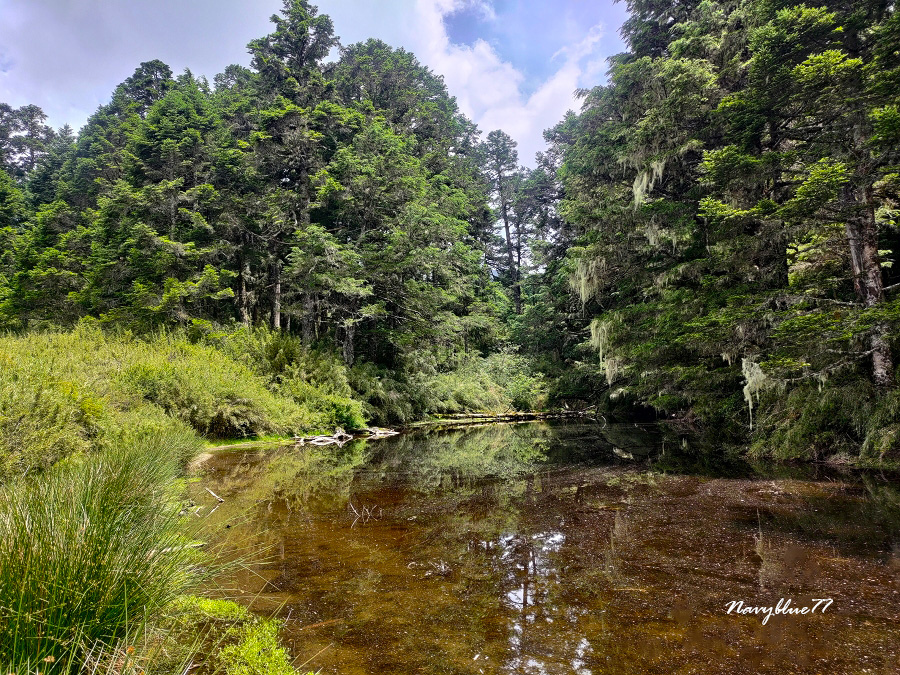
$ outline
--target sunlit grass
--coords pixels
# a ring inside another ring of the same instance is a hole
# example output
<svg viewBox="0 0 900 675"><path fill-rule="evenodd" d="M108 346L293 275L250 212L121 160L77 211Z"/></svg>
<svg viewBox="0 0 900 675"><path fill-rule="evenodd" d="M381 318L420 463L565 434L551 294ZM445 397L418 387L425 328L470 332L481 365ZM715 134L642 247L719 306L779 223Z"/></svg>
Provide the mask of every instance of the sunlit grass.
<svg viewBox="0 0 900 675"><path fill-rule="evenodd" d="M145 622L199 577L198 552L189 546L178 517L178 504L171 491L178 467L179 450L159 440L108 449L100 455L87 455L60 464L37 479L21 481L0 491L0 663L16 668L16 664L62 664L74 667L104 645L114 645L130 628Z"/></svg>

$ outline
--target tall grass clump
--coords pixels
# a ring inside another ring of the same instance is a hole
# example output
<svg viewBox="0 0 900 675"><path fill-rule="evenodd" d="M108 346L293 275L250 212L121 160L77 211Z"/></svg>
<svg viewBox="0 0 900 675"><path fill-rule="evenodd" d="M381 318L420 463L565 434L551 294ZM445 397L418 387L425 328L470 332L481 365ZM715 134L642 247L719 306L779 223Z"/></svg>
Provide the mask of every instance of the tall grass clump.
<svg viewBox="0 0 900 675"><path fill-rule="evenodd" d="M86 656L114 643L136 625L153 616L198 577L198 553L187 545L178 516L178 505L171 492L178 472L178 449L159 439L65 460L35 480L21 480L0 490L0 664L14 672L35 663L45 672L74 672L83 666Z"/></svg>
<svg viewBox="0 0 900 675"><path fill-rule="evenodd" d="M213 437L226 438L272 433L288 434L310 425L312 421L303 409L289 400L277 396L266 386L266 382L243 364L235 361L213 347L191 343L166 336L135 348L136 358L122 373L122 380L145 400L160 406L172 416L186 422L199 432Z"/></svg>

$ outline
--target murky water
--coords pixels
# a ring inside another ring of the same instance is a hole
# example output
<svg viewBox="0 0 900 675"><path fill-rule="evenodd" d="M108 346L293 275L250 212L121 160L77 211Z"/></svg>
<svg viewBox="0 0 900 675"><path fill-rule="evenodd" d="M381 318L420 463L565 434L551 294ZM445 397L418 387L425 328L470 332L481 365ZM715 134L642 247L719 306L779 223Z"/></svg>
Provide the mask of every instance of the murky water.
<svg viewBox="0 0 900 675"><path fill-rule="evenodd" d="M221 580L220 592L287 620L283 636L304 669L335 675L438 673L595 674L626 673L899 673L900 661L900 483L880 475L783 467L777 472L738 465L693 467L645 428L531 424L489 426L437 433L418 432L371 443L353 442L342 447L236 450L215 456L192 489L202 517L216 504L206 486L226 499L207 519L224 542L249 563ZM729 603L742 600L745 607L772 606L789 599L791 608L814 607L814 599L834 600L823 612L771 616L728 614Z"/></svg>

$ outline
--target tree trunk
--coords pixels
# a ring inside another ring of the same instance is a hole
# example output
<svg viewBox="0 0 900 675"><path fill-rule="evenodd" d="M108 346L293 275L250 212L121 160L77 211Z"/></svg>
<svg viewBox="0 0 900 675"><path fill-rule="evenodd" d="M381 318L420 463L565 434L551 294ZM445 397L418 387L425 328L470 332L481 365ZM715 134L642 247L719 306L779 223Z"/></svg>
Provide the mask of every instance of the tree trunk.
<svg viewBox="0 0 900 675"><path fill-rule="evenodd" d="M249 264L245 261L241 261L241 271L239 275L238 302L238 307L241 320L245 326L250 326L251 318L249 308L249 295L247 287L247 281L250 273Z"/></svg>
<svg viewBox="0 0 900 675"><path fill-rule="evenodd" d="M514 281L514 294L516 309L516 314L522 314L521 271L522 245L522 228L520 220L517 218L516 229L516 261Z"/></svg>
<svg viewBox="0 0 900 675"><path fill-rule="evenodd" d="M878 236L872 190L870 185L858 189L853 196L859 210L848 218L846 228L855 290L860 301L869 309L884 301L884 295L880 259L878 251ZM893 384L893 363L890 347L885 336L888 330L886 324L877 324L873 329L869 339L869 347L872 351L872 377L877 386L889 386Z"/></svg>
<svg viewBox="0 0 900 675"><path fill-rule="evenodd" d="M307 291L304 295L304 309L302 323L302 334L303 342L307 345L312 344L314 337L315 305L314 294Z"/></svg>
<svg viewBox="0 0 900 675"><path fill-rule="evenodd" d="M280 260L275 262L273 269L274 282L272 320L272 326L274 330L280 330L281 326L281 297L282 293L281 286L281 265Z"/></svg>
<svg viewBox="0 0 900 675"><path fill-rule="evenodd" d="M342 344L342 349L343 359L347 367L351 367L353 365L355 358L354 342L355 324L348 320L344 325L344 334Z"/></svg>
<svg viewBox="0 0 900 675"><path fill-rule="evenodd" d="M499 185L501 212L504 225L508 262L510 274L513 284L513 292L516 310L516 314L521 314L521 295L519 286L517 282L518 273L514 255L514 248L512 240L509 219L507 198L504 192L504 184L501 177L498 181Z"/></svg>

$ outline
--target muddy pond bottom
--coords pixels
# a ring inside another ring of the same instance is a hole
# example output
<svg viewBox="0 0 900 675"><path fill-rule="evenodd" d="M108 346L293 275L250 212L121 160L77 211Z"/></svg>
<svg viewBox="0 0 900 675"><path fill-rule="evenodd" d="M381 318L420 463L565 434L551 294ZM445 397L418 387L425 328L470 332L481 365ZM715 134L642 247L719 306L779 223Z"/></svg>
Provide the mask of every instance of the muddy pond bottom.
<svg viewBox="0 0 900 675"><path fill-rule="evenodd" d="M219 579L212 592L239 600L257 612L285 620L282 636L302 670L336 675L437 673L597 674L618 673L900 673L900 486L893 477L855 472L819 472L811 468L693 467L665 448L665 440L647 428L531 423L412 433L376 442L355 441L340 447L259 448L228 451L210 459L191 493L227 554L246 561L244 567ZM780 602L793 612L765 615ZM216 502L205 487L226 499L213 513Z"/></svg>

